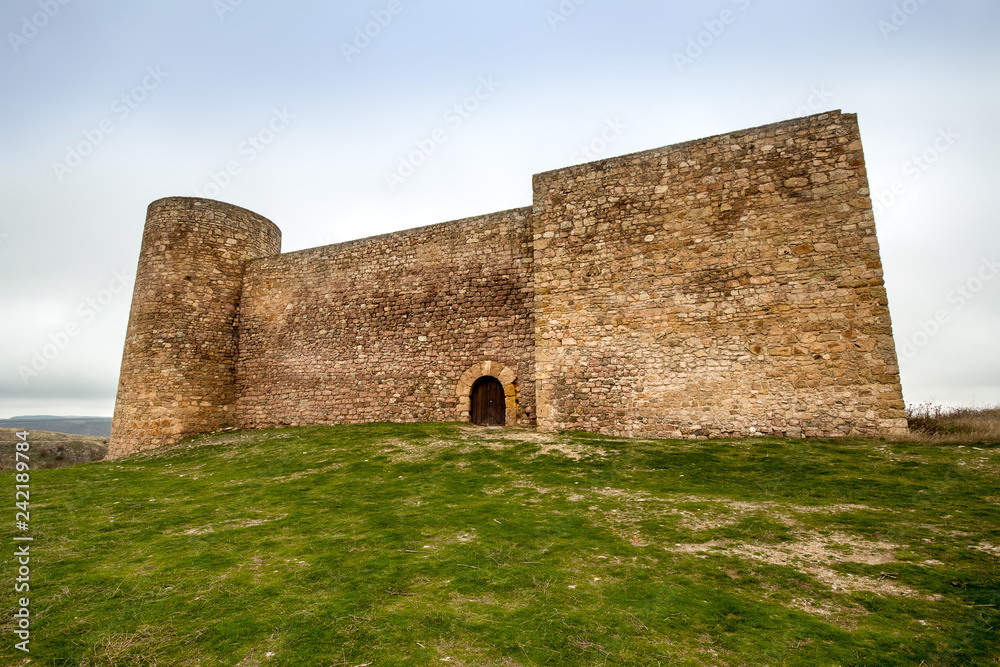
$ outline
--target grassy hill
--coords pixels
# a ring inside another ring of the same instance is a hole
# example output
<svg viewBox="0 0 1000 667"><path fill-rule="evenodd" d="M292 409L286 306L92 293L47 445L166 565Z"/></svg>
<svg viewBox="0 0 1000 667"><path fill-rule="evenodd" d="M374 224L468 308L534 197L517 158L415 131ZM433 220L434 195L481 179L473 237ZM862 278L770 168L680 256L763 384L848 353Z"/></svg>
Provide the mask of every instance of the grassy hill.
<svg viewBox="0 0 1000 667"><path fill-rule="evenodd" d="M1000 665L1000 445L756 439L698 442L636 440L446 425L370 425L208 435L155 454L32 473L32 666L283 666L440 665ZM0 665L27 664L13 646L11 617L6 613ZM4 555L5 591L13 591L13 559Z"/></svg>

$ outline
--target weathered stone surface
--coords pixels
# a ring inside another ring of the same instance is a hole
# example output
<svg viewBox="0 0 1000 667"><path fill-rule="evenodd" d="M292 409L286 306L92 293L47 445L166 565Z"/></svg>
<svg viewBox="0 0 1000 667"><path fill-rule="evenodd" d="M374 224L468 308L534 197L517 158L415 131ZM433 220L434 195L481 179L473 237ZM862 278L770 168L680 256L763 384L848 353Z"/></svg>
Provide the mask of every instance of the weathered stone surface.
<svg viewBox="0 0 1000 667"><path fill-rule="evenodd" d="M268 221L238 207L196 199L166 199L150 206L137 276L109 456L114 457L167 444L182 436L227 427L255 428L303 424L469 420L471 387L484 375L496 376L504 386L508 423L550 429L580 429L613 435L700 438L761 433L811 437L905 432L906 421L857 118L834 112L535 175L534 206L279 256L280 232Z"/></svg>
<svg viewBox="0 0 1000 667"><path fill-rule="evenodd" d="M615 435L692 437L783 433L831 436L905 429L904 410L874 221L856 117L835 112L537 175L534 214L537 401L540 429L583 429Z"/></svg>
<svg viewBox="0 0 1000 667"><path fill-rule="evenodd" d="M280 253L280 231L272 222L241 208L209 200L186 198L168 198L150 204L137 270L108 456L112 458L169 444L185 436L237 425L235 367L237 344L236 319L246 260Z"/></svg>
<svg viewBox="0 0 1000 667"><path fill-rule="evenodd" d="M515 414L509 413L509 424L534 426L534 334L529 209L520 209L248 262L240 311L240 350L237 368L237 419L242 428L259 428L298 423L329 424L333 423L451 421L468 412L468 395L479 376L506 373L532 389L521 393Z"/></svg>

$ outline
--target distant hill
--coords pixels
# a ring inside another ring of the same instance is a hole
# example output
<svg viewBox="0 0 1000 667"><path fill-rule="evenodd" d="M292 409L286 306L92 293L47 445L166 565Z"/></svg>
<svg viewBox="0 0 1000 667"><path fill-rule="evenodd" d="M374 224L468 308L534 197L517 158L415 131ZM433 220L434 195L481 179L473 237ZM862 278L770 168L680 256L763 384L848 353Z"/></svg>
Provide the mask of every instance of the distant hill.
<svg viewBox="0 0 1000 667"><path fill-rule="evenodd" d="M43 416L20 416L9 419L0 419L0 428L9 428L44 431L56 433L102 437L109 438L111 433L112 417L62 417L41 415Z"/></svg>
<svg viewBox="0 0 1000 667"><path fill-rule="evenodd" d="M31 469L64 467L76 464L102 460L107 452L109 438L103 437L48 432L32 428L29 432L29 465ZM12 470L15 466L15 446L21 440L17 436L18 428L0 428L0 470Z"/></svg>

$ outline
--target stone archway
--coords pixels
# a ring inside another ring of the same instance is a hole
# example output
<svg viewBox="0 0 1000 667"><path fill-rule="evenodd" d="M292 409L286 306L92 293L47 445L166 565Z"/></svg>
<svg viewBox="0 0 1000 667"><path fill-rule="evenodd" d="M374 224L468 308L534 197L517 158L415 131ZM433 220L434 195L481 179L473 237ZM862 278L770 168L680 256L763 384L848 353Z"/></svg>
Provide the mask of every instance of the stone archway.
<svg viewBox="0 0 1000 667"><path fill-rule="evenodd" d="M505 414L505 421L508 426L517 424L517 404L516 377L513 370L500 362L492 361L485 361L476 364L465 371L457 383L456 393L458 400L457 411L458 420L471 424L471 398L473 387L480 378L487 377L492 377L497 379L503 387L506 405Z"/></svg>

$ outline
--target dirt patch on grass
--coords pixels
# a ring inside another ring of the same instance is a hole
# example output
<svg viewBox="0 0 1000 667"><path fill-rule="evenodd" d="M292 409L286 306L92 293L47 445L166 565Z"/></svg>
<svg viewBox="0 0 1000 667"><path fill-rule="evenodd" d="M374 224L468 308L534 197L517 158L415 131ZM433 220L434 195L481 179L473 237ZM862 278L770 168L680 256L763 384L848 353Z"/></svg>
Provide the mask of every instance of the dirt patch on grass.
<svg viewBox="0 0 1000 667"><path fill-rule="evenodd" d="M400 439L389 439L379 444L377 452L386 455L394 463L410 463L424 461L439 455L444 451L458 446L457 442L438 440L430 442L411 441Z"/></svg>
<svg viewBox="0 0 1000 667"><path fill-rule="evenodd" d="M304 477L323 474L338 469L343 468L345 464L341 463L329 464L319 468L312 468L281 476L271 478L270 482L279 483L293 481Z"/></svg>
<svg viewBox="0 0 1000 667"><path fill-rule="evenodd" d="M381 443L378 453L387 455L393 463L425 461L438 456L448 450L454 450L459 453L468 454L485 449L495 451L509 450L525 442L541 442L543 447L549 447L554 449L562 447L561 443L544 435L527 432L498 430L496 434L502 433L503 437L485 437L494 434L484 430L465 429L460 440L454 441L438 440L430 442L415 442L398 439L392 439Z"/></svg>
<svg viewBox="0 0 1000 667"><path fill-rule="evenodd" d="M591 505L595 523L605 525L620 538L637 547L654 546L658 540L642 528L642 522L657 520L671 523L674 527L697 532L734 526L746 519L757 517L793 530L782 538L787 541L761 542L722 539L664 545L667 552L701 556L716 555L792 568L839 593L861 592L935 600L940 596L928 596L897 582L891 571L876 577L861 576L839 571L837 564L854 563L872 566L888 566L896 561L896 552L905 545L867 539L840 531L821 533L814 530L801 530L803 515L855 513L874 511L868 506L856 504L838 504L822 506L807 506L768 502L750 502L685 495L658 497L651 494L611 488L593 490L589 495L579 492L568 495L567 500L578 502L588 499L614 499L620 501L619 507L610 508ZM804 599L796 602L797 608L826 615L844 614L845 610L832 603L820 604L817 600Z"/></svg>
<svg viewBox="0 0 1000 667"><path fill-rule="evenodd" d="M607 455L603 449L585 444L575 443L564 437L553 434L515 429L471 427L461 429L463 441L473 442L478 446L493 449L507 449L523 443L538 444L539 450L526 458L531 460L544 455L560 455L577 461L594 456L603 457ZM462 451L472 451L467 448Z"/></svg>
<svg viewBox="0 0 1000 667"><path fill-rule="evenodd" d="M993 544L989 542L984 541L976 545L971 547L971 548L981 552L988 553L994 556L1000 557L1000 546Z"/></svg>
<svg viewBox="0 0 1000 667"><path fill-rule="evenodd" d="M459 429L460 437L464 440L472 440L478 442L499 442L506 441L540 443L552 443L560 441L560 437L554 434L518 429L511 429L503 427L492 427L464 426Z"/></svg>
<svg viewBox="0 0 1000 667"><path fill-rule="evenodd" d="M859 537L837 532L824 535L812 531L795 534L793 541L774 544L755 544L724 540L719 540L696 544L676 544L663 547L668 551L676 553L725 555L793 568L808 575L838 592L869 592L881 595L891 595L932 600L940 599L940 595L925 595L894 580L897 575L887 572L875 577L865 577L837 571L832 567L839 563L859 563L869 565L885 565L896 562L895 553L903 545L865 540Z"/></svg>
<svg viewBox="0 0 1000 667"><path fill-rule="evenodd" d="M820 600L808 598L800 598L794 597L789 601L788 606L805 612L812 615L824 617L824 620L834 623L840 627L847 629L852 629L856 628L860 619L869 613L863 608L855 605L849 606L835 603L831 600Z"/></svg>
<svg viewBox="0 0 1000 667"><path fill-rule="evenodd" d="M443 531L436 534L427 534L414 538L412 545L406 550L408 553L428 555L450 546L472 544L480 540L474 527L470 529L456 532L452 531Z"/></svg>
<svg viewBox="0 0 1000 667"><path fill-rule="evenodd" d="M180 531L168 531L164 535L202 535L217 532L247 528L263 525L270 522L279 521L287 517L287 513L268 518L233 520L199 526Z"/></svg>
<svg viewBox="0 0 1000 667"><path fill-rule="evenodd" d="M749 502L718 498L689 495L659 496L641 492L633 492L615 488L602 488L592 492L598 496L620 499L626 505L615 512L619 519L638 521L671 516L679 518L679 527L696 532L732 526L749 517L761 516L787 527L796 527L800 522L796 515L813 514L831 514L874 511L871 507L857 504L839 504L819 506L794 505L767 501L763 502ZM572 499L580 499L579 494L573 494Z"/></svg>
<svg viewBox="0 0 1000 667"><path fill-rule="evenodd" d="M565 442L545 443L540 443L540 450L527 458L531 460L544 455L553 455L558 454L577 461L594 457L601 458L605 458L607 455L606 451L600 448L563 441Z"/></svg>
<svg viewBox="0 0 1000 667"><path fill-rule="evenodd" d="M536 485L524 479L510 481L506 485L494 487L484 487L483 493L490 496L500 495L509 491L517 489L531 490L542 496L553 493L553 489ZM514 494L520 497L526 496L525 491ZM538 498L527 499L531 502L538 502Z"/></svg>

